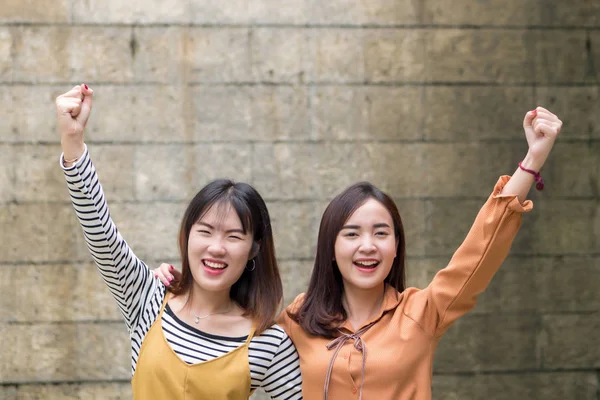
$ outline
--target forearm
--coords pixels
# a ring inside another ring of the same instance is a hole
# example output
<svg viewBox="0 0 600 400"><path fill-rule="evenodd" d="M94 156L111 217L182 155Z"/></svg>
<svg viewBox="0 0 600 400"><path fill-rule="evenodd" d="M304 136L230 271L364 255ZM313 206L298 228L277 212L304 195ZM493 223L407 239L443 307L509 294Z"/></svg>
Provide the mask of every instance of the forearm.
<svg viewBox="0 0 600 400"><path fill-rule="evenodd" d="M61 140L61 145L62 151L64 155L64 167L68 168L72 166L76 160L79 160L85 151L85 146L84 141L77 138L67 138L63 137Z"/></svg>
<svg viewBox="0 0 600 400"><path fill-rule="evenodd" d="M464 241L455 253L447 267L438 272L427 289L413 296L412 304L407 310L408 315L422 325L423 329L438 336L451 324L474 307L478 296L487 286L507 255L521 223L521 214L532 209L532 202L521 204L511 196L498 196L506 184L508 177L501 177L496 185L492 194L480 210Z"/></svg>
<svg viewBox="0 0 600 400"><path fill-rule="evenodd" d="M525 201L532 185L535 181L534 175L521 169L518 166L515 171L500 193L503 196L516 196L521 204ZM524 168L538 172L539 172L545 160L539 160L532 156L528 153L521 164Z"/></svg>
<svg viewBox="0 0 600 400"><path fill-rule="evenodd" d="M84 148L80 161L71 167L66 167L64 172L71 198L74 210L80 222L90 252L106 285L117 302L130 330L134 330L144 301L156 288L150 272L144 263L138 259L121 236L111 218L104 195L93 165Z"/></svg>

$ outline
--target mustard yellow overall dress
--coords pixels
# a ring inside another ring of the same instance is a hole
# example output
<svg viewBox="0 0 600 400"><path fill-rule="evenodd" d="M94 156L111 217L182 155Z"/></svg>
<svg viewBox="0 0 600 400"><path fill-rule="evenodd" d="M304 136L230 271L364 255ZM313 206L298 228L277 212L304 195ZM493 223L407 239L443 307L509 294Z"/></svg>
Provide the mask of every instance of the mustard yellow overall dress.
<svg viewBox="0 0 600 400"><path fill-rule="evenodd" d="M243 345L217 358L196 364L188 364L175 353L166 340L164 336L161 324L162 316L168 297L167 293L159 314L143 341L132 383L134 400L247 400L251 393L251 382L248 353L248 347L254 333L254 327Z"/></svg>

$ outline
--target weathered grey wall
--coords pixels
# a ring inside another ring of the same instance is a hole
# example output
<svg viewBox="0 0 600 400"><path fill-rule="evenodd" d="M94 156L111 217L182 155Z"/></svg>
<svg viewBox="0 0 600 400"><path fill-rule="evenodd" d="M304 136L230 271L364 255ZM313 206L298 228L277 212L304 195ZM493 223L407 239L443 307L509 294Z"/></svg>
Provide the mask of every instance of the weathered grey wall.
<svg viewBox="0 0 600 400"><path fill-rule="evenodd" d="M278 253L284 273L287 301L304 288L309 276L319 217L328 199L352 182L367 178L391 193L399 204L407 227L410 283L422 287L447 262L499 174L511 173L526 150L520 123L525 112L540 103L554 110L564 121L563 135L543 173L548 189L532 195L537 207L526 218L510 257L475 310L449 331L436 356L434 399L566 399L599 400L600 332L600 5L597 0L239 0L133 1L111 0L3 0L0 11L0 399L116 399L129 397L129 346L125 328L88 255L58 167L59 143L55 128L53 99L76 83L86 82L95 89L95 104L87 139L119 228L138 255L153 266L162 261L177 262L176 232L181 212L193 193L213 177L228 176L254 184L268 200L275 227Z"/></svg>

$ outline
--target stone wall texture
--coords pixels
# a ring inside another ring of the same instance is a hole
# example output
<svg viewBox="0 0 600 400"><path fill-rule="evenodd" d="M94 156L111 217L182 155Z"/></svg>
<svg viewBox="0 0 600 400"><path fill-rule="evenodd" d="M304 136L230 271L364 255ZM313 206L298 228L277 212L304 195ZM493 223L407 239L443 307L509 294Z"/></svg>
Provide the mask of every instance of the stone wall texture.
<svg viewBox="0 0 600 400"><path fill-rule="evenodd" d="M536 209L526 216L510 256L473 312L450 328L436 355L433 384L434 400L600 400L600 2L596 0L103 0L3 0L0 6L0 399L130 399L128 336L113 301L93 265L71 207L58 162L60 147L54 119L54 97L83 81L95 89L94 109L86 137L119 229L138 255L152 266L164 261L177 264L176 232L183 209L194 193L211 179L225 176L252 183L265 197L272 215L287 302L307 286L321 213L331 197L356 180L369 180L390 193L398 203L407 228L409 283L422 288L447 263L500 174L510 174L527 149L520 125L525 111L541 104L564 119L563 133L542 173L548 188L531 194Z"/></svg>

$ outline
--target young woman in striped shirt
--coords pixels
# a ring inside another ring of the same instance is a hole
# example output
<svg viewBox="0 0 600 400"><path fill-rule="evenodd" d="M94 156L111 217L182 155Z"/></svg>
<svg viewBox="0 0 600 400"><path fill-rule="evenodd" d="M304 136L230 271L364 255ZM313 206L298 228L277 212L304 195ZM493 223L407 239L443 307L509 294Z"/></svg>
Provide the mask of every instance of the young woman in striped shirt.
<svg viewBox="0 0 600 400"><path fill-rule="evenodd" d="M75 87L56 99L58 125L62 148L61 162L74 208L83 230L89 249L106 284L114 297L125 320L131 337L132 384L134 399L247 399L255 389L262 388L274 399L301 399L301 377L297 352L286 333L274 323L282 298L282 286L275 256L270 218L265 203L256 190L247 184L221 180L213 181L199 191L190 203L184 215L179 234L182 269L181 279L168 292L152 275L145 263L138 259L121 236L111 218L102 188L84 141L84 129L91 112L93 91L85 85Z"/></svg>

